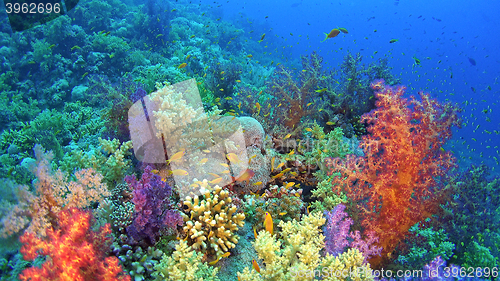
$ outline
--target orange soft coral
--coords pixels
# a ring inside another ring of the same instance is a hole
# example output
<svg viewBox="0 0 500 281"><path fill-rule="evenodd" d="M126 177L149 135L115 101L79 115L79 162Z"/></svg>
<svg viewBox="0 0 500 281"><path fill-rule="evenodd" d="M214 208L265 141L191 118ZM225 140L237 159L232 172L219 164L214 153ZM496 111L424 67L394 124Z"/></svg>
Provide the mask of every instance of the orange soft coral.
<svg viewBox="0 0 500 281"><path fill-rule="evenodd" d="M438 187L438 182L454 164L454 157L441 147L451 136L451 125L459 125L456 108L448 104L443 105L432 99L426 94L420 93L421 101L411 98L410 100L402 98L406 87L390 87L378 81L371 85L377 92L377 108L368 114L363 115L362 120L369 124L368 130L369 134L363 138L361 145L365 152L365 157L349 156L345 159L330 159L328 164L334 172L340 172L342 176L335 179L333 187L334 192L344 191L355 205L353 211L362 218L362 224L366 232L375 231L379 237L380 244L383 248L382 257L373 259L369 262L379 265L385 259L389 257L396 246L404 237L411 226L438 211L441 198L441 191Z"/></svg>
<svg viewBox="0 0 500 281"><path fill-rule="evenodd" d="M61 211L58 215L58 227L47 230L47 237L44 239L38 238L34 233L27 232L19 239L23 244L21 251L25 260L33 260L39 255L43 255L47 256L46 260L41 268L33 267L24 270L19 277L20 280L66 280L70 281L101 280L130 280L130 276L123 274L122 269L116 257L105 257L104 250L109 238L105 237L111 233L109 223L101 228L99 232L94 232L90 230L90 226L91 214L72 207L71 209Z"/></svg>

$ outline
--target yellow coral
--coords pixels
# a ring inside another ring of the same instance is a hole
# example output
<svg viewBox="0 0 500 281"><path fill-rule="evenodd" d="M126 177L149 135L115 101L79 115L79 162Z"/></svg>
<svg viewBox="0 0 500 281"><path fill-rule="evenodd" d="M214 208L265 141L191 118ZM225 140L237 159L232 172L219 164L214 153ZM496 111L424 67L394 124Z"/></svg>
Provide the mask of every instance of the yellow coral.
<svg viewBox="0 0 500 281"><path fill-rule="evenodd" d="M179 281L177 280L194 281L208 281L212 280L214 281L219 280L217 276L218 268L209 267L207 263L202 263L202 254L196 253L192 248L188 246L186 241L180 241L171 257L166 255L163 255L162 261L155 266L155 270L156 280L172 280Z"/></svg>
<svg viewBox="0 0 500 281"><path fill-rule="evenodd" d="M187 196L184 202L186 214L182 214L185 222L184 230L187 234L188 241L194 249L206 251L211 250L219 257L237 244L239 237L235 234L239 227L244 225L245 214L237 212L237 208L232 202L232 200L227 191L222 190L220 186L216 185L213 189L208 186L205 188L203 187L199 190L201 195Z"/></svg>
<svg viewBox="0 0 500 281"><path fill-rule="evenodd" d="M321 212L315 212L301 218L303 219L298 223L295 219L291 222L286 222L281 221L278 226L281 228L280 237L277 235L272 236L269 232L262 230L259 233L256 240L253 244L259 258L263 260L264 266L260 266L260 274L253 269L245 268L243 273L238 273L239 279L243 281L266 280L315 280L317 276L328 278L323 280L348 280L349 278L330 276L330 273L337 270L362 268L368 272L370 268L368 264L363 264L363 256L357 249L351 249L338 257L333 257L329 255L325 257L321 257L320 252L324 245L325 238L321 232L320 228L326 221ZM348 276L354 278L351 280L372 280L371 276Z"/></svg>

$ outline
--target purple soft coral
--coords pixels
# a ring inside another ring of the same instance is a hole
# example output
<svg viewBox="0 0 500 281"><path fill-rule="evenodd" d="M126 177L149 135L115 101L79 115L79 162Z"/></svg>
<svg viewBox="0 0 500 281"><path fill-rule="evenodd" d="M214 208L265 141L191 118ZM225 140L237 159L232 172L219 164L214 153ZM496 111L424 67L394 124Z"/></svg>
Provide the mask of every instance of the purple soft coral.
<svg viewBox="0 0 500 281"><path fill-rule="evenodd" d="M349 232L350 228L353 223L352 219L348 217L348 214L344 211L346 207L342 204L339 204L330 212L325 211L325 215L328 221L326 226L323 228L326 242L325 248L326 252L334 256L338 255L344 251L345 247L355 248L362 252L364 257L364 262L366 262L371 256L380 255L382 248L374 245L378 240L375 236L375 234L370 232L366 240L362 240L359 231Z"/></svg>
<svg viewBox="0 0 500 281"><path fill-rule="evenodd" d="M342 204L339 204L330 212L325 211L325 215L328 221L327 225L324 227L324 231L326 238L326 244L325 249L330 255L336 256L344 252L345 247L349 246L349 242L347 239L349 236L349 232L350 228L353 223L352 219L348 217L347 213L344 212L346 206Z"/></svg>
<svg viewBox="0 0 500 281"><path fill-rule="evenodd" d="M127 228L127 233L137 242L147 239L149 244L155 244L160 235L174 232L177 226L181 226L183 221L178 211L170 209L172 206L169 199L172 191L170 186L161 180L161 177L152 173L152 166L147 166L144 171L140 180L138 181L132 176L126 176L125 180L133 189L133 202L135 205L135 218L131 225Z"/></svg>

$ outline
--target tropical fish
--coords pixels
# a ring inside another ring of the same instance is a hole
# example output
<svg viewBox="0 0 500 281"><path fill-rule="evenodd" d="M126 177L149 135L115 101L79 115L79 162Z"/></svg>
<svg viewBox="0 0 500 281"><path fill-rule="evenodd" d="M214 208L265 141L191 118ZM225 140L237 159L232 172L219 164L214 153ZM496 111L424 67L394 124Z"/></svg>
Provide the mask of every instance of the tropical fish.
<svg viewBox="0 0 500 281"><path fill-rule="evenodd" d="M347 34L348 32L348 30L344 28L338 28L341 32Z"/></svg>
<svg viewBox="0 0 500 281"><path fill-rule="evenodd" d="M336 37L340 32L340 30L338 29L332 29L329 34L325 33L323 34L325 34L325 38L322 42L326 41L328 39Z"/></svg>
<svg viewBox="0 0 500 281"><path fill-rule="evenodd" d="M217 184L221 182L223 178L222 177L218 177L220 178L217 178L211 181L208 182L212 184Z"/></svg>
<svg viewBox="0 0 500 281"><path fill-rule="evenodd" d="M328 90L326 89L328 88L322 88L324 89L316 90L314 91L318 93L322 93Z"/></svg>
<svg viewBox="0 0 500 281"><path fill-rule="evenodd" d="M275 158L277 157L273 156L271 160L271 172L274 171L274 166Z"/></svg>
<svg viewBox="0 0 500 281"><path fill-rule="evenodd" d="M252 58L254 56L250 54L250 55L245 56L248 58Z"/></svg>
<svg viewBox="0 0 500 281"><path fill-rule="evenodd" d="M256 231L255 226L253 227L254 235L255 239L257 239L257 235Z"/></svg>
<svg viewBox="0 0 500 281"><path fill-rule="evenodd" d="M209 263L210 265L214 265L222 258L227 258L230 254L230 252L226 252L226 253L219 257L215 260Z"/></svg>
<svg viewBox="0 0 500 281"><path fill-rule="evenodd" d="M184 170L180 169L176 169L168 172L170 173L168 174L171 174L175 176L187 176L188 174L188 172Z"/></svg>
<svg viewBox="0 0 500 281"><path fill-rule="evenodd" d="M285 188L289 189L288 188L292 187L295 183L294 182L290 182L286 184L285 187Z"/></svg>
<svg viewBox="0 0 500 281"><path fill-rule="evenodd" d="M78 46L76 45L72 47L71 50L72 51L76 49L82 49Z"/></svg>
<svg viewBox="0 0 500 281"><path fill-rule="evenodd" d="M292 137L291 136L291 134L287 134L284 138L285 139Z"/></svg>
<svg viewBox="0 0 500 281"><path fill-rule="evenodd" d="M334 122L330 121L326 122L327 125L331 125L329 126L336 124Z"/></svg>
<svg viewBox="0 0 500 281"><path fill-rule="evenodd" d="M187 65L187 63L181 63L178 67L178 69L181 69L186 67Z"/></svg>
<svg viewBox="0 0 500 281"><path fill-rule="evenodd" d="M258 40L259 43L262 42L265 37L266 34L265 33L263 34L262 35L259 41Z"/></svg>
<svg viewBox="0 0 500 281"><path fill-rule="evenodd" d="M252 261L253 268L259 273L260 273L260 268L256 261L255 260L254 258Z"/></svg>
<svg viewBox="0 0 500 281"><path fill-rule="evenodd" d="M240 182L246 181L247 183L248 184L249 184L249 180L255 175L255 172L249 169L246 169L246 170L242 175L235 179L233 176L233 181Z"/></svg>
<svg viewBox="0 0 500 281"><path fill-rule="evenodd" d="M258 111L258 114L260 114L261 107L259 103L257 101L255 105Z"/></svg>
<svg viewBox="0 0 500 281"><path fill-rule="evenodd" d="M199 163L200 164L205 164L208 160L208 158L204 158L200 160Z"/></svg>
<svg viewBox="0 0 500 281"><path fill-rule="evenodd" d="M169 165L172 162L180 160L184 155L185 154L185 150L182 150L174 154L171 158L166 161Z"/></svg>
<svg viewBox="0 0 500 281"><path fill-rule="evenodd" d="M272 235L273 235L273 222L272 217L269 212L266 212L265 216L264 225L265 229Z"/></svg>
<svg viewBox="0 0 500 281"><path fill-rule="evenodd" d="M388 42L391 43L399 42L398 41L398 39L392 39Z"/></svg>

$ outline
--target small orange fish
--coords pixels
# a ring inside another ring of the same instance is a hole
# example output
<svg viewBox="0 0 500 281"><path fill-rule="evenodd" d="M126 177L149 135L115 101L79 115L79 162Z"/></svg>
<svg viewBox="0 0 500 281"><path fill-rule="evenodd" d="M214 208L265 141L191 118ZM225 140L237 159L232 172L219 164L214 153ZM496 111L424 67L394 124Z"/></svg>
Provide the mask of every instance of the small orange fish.
<svg viewBox="0 0 500 281"><path fill-rule="evenodd" d="M169 163L180 160L184 155L185 154L185 150L182 150L174 154L171 158L167 160L167 164L171 164Z"/></svg>
<svg viewBox="0 0 500 281"><path fill-rule="evenodd" d="M314 91L318 93L322 93L328 90L326 89L328 88L322 88L324 89L316 90Z"/></svg>
<svg viewBox="0 0 500 281"><path fill-rule="evenodd" d="M208 158L204 158L200 160L199 162L200 166L201 164L205 164L208 160Z"/></svg>
<svg viewBox="0 0 500 281"><path fill-rule="evenodd" d="M188 172L184 170L180 169L176 169L168 172L170 173L168 174L171 174L175 176L187 176L188 174Z"/></svg>
<svg viewBox="0 0 500 281"><path fill-rule="evenodd" d="M331 125L329 126L336 124L333 122L330 121L326 122L327 125Z"/></svg>
<svg viewBox="0 0 500 281"><path fill-rule="evenodd" d="M289 189L288 188L292 187L295 183L294 182L290 182L286 184L285 187L285 188Z"/></svg>
<svg viewBox="0 0 500 281"><path fill-rule="evenodd" d="M260 114L261 106L257 101L255 105L258 111L258 114Z"/></svg>
<svg viewBox="0 0 500 281"><path fill-rule="evenodd" d="M269 212L266 212L265 216L264 225L265 229L272 235L273 235L273 221L271 216Z"/></svg>
<svg viewBox="0 0 500 281"><path fill-rule="evenodd" d="M250 54L250 55L245 56L248 58L252 58L254 56Z"/></svg>
<svg viewBox="0 0 500 281"><path fill-rule="evenodd" d="M291 134L287 134L284 138L285 139L292 137L291 136Z"/></svg>
<svg viewBox="0 0 500 281"><path fill-rule="evenodd" d="M325 33L323 34L325 34L325 38L322 42L326 41L328 39L336 37L340 32L340 30L336 29L332 29L329 34Z"/></svg>
<svg viewBox="0 0 500 281"><path fill-rule="evenodd" d="M257 239L257 235L255 227L253 227L254 235L255 239Z"/></svg>
<svg viewBox="0 0 500 281"><path fill-rule="evenodd" d="M217 178L211 181L208 182L212 184L217 184L221 182L223 178L222 177L218 177L220 178Z"/></svg>
<svg viewBox="0 0 500 281"><path fill-rule="evenodd" d="M271 172L274 171L274 166L275 158L277 157L273 156L271 160Z"/></svg>
<svg viewBox="0 0 500 281"><path fill-rule="evenodd" d="M242 175L235 179L233 176L233 181L240 182L246 181L247 183L248 184L249 184L249 180L255 175L255 172L249 169L246 169L246 170Z"/></svg>
<svg viewBox="0 0 500 281"><path fill-rule="evenodd" d="M241 162L241 161L235 153L228 153L226 156L229 161L233 164L236 164Z"/></svg>
<svg viewBox="0 0 500 281"><path fill-rule="evenodd" d="M252 264L254 269L259 273L260 273L260 268L256 261L254 260L256 259L252 260Z"/></svg>
<svg viewBox="0 0 500 281"><path fill-rule="evenodd" d="M215 176L213 177L218 178L221 177L217 174L213 173L207 173L210 175Z"/></svg>
<svg viewBox="0 0 500 281"><path fill-rule="evenodd" d="M186 67L187 65L187 63L181 63L178 67L178 69L181 69Z"/></svg>

